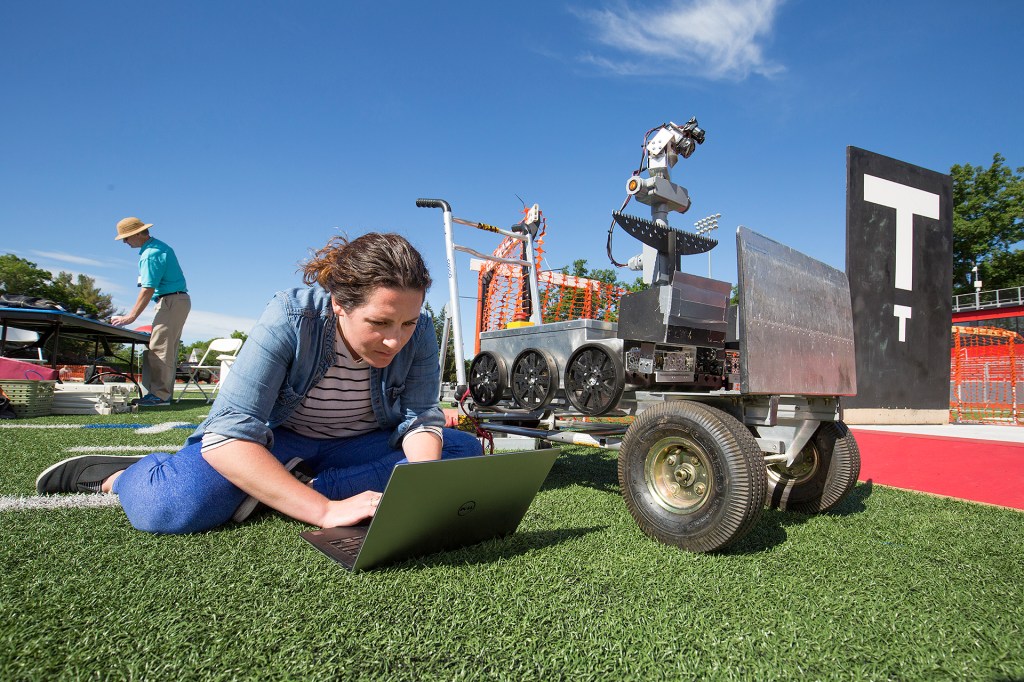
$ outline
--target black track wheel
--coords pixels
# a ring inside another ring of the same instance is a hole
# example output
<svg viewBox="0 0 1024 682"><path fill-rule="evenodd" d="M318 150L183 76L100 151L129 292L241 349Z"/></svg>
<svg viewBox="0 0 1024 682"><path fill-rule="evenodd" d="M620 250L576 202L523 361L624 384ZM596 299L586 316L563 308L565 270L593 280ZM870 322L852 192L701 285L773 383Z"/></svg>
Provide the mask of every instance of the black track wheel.
<svg viewBox="0 0 1024 682"><path fill-rule="evenodd" d="M574 351L570 356L566 366L564 381L564 388L567 400L579 411L589 416L597 416L605 414L617 406L623 392L625 381L624 369L619 355L603 345L597 344L585 344Z"/></svg>
<svg viewBox="0 0 1024 682"><path fill-rule="evenodd" d="M745 536L758 520L763 510L766 479L763 456L751 433L736 419L723 411L692 401L668 401L643 410L626 431L618 457L618 474L622 493L630 513L644 532L659 541L695 552L712 552L724 548Z"/></svg>
<svg viewBox="0 0 1024 682"><path fill-rule="evenodd" d="M504 360L499 356L489 351L483 351L475 356L470 366L468 382L471 396L478 405L487 407L492 406L501 400L503 394L508 385L507 376L507 371Z"/></svg>
<svg viewBox="0 0 1024 682"><path fill-rule="evenodd" d="M527 349L520 353L513 362L510 380L510 386L513 397L518 405L524 409L535 410L544 408L553 398L558 388L558 375L555 361L549 353L540 349Z"/></svg>
<svg viewBox="0 0 1024 682"><path fill-rule="evenodd" d="M770 507L811 514L827 512L834 508L855 487L860 471L860 452L853 435L843 422L828 422L820 425L811 439L801 451L798 459L788 467L781 463L769 465L767 469L768 489L767 503Z"/></svg>

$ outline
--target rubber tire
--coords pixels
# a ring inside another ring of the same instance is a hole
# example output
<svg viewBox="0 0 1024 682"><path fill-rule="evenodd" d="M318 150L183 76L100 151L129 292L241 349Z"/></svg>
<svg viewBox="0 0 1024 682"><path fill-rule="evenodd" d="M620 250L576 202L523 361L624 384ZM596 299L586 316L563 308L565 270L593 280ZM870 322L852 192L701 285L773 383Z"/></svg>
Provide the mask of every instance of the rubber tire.
<svg viewBox="0 0 1024 682"><path fill-rule="evenodd" d="M500 401L508 384L507 370L503 359L498 355L489 351L483 351L475 356L470 366L468 382L471 395L476 404L486 407L492 406Z"/></svg>
<svg viewBox="0 0 1024 682"><path fill-rule="evenodd" d="M643 532L661 542L694 552L715 552L743 538L756 524L763 510L767 482L763 456L753 436L736 418L718 409L695 402L686 400L664 402L641 412L625 433L619 453L618 472L621 491L629 511ZM651 467L668 448L658 446L667 443L681 445L707 465L706 495L691 509L668 509L666 497L649 478Z"/></svg>
<svg viewBox="0 0 1024 682"><path fill-rule="evenodd" d="M582 414L590 416L599 416L607 413L617 406L624 390L625 380L623 365L620 357L602 344L589 343L577 348L569 357L563 379L563 387L566 399ZM598 382L592 386L579 387L580 382L588 382L591 378ZM595 350L604 356L597 364L593 363ZM597 404L592 398L598 398Z"/></svg>
<svg viewBox="0 0 1024 682"><path fill-rule="evenodd" d="M767 505L772 508L811 514L817 514L827 512L835 508L855 486L860 472L860 454L855 438L843 422L828 422L820 425L802 452L803 456L812 458L808 464L810 471L800 474L801 463L788 469L779 465L769 465L767 469Z"/></svg>
<svg viewBox="0 0 1024 682"><path fill-rule="evenodd" d="M557 393L559 375L557 371L557 365L550 353L541 349L530 348L521 352L516 358L512 365L509 377L509 384L512 395L515 401L521 408L533 411L544 409L551 401ZM537 383L524 387L521 383L517 383L517 375L522 372L521 364L532 356L537 356L544 364L543 372L548 383L537 385Z"/></svg>

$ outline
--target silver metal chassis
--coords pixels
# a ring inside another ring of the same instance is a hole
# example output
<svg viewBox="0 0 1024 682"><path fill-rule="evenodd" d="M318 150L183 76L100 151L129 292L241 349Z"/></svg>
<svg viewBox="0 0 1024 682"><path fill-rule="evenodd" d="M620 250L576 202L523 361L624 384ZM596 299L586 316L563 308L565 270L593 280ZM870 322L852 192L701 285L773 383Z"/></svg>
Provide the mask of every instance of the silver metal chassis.
<svg viewBox="0 0 1024 682"><path fill-rule="evenodd" d="M508 371L512 371L512 365L519 354L528 349L538 349L547 352L555 362L555 369L559 382L558 387L563 389L565 368L573 351L586 343L596 342L621 355L623 344L622 340L616 338L617 324L587 319L552 323L480 333L480 351L491 351L506 361Z"/></svg>
<svg viewBox="0 0 1024 682"><path fill-rule="evenodd" d="M841 420L840 396L744 394L738 391L686 392L626 390L611 416L635 416L648 407L670 400L695 400L726 411L751 428L767 462L791 465L821 423ZM505 361L510 373L516 357L528 348L546 351L554 362L560 390L564 389L564 371L569 358L574 350L587 343L596 343L606 346L613 352L621 354L624 342L616 337L617 324L593 320L576 320L481 333L481 351L490 351ZM478 409L470 412L471 417L486 420L488 429L496 432L538 438L546 441L618 450L625 427L618 429L605 424L586 421L559 394L545 411L529 412L507 404L489 409ZM534 428L505 422L542 421L541 426Z"/></svg>
<svg viewBox="0 0 1024 682"><path fill-rule="evenodd" d="M727 412L752 429L767 463L793 464L801 451L821 423L842 421L840 396L794 396L744 395L735 391L721 391L705 393L659 392L637 391L624 393L617 411L610 416L636 416L646 408L672 400L691 400L704 403ZM553 403L547 410L534 412L511 408L470 409L468 415L486 422L486 428L494 432L526 436L552 442L619 450L627 424L585 421L584 416L568 408L562 409ZM522 422L541 422L535 427L521 426Z"/></svg>

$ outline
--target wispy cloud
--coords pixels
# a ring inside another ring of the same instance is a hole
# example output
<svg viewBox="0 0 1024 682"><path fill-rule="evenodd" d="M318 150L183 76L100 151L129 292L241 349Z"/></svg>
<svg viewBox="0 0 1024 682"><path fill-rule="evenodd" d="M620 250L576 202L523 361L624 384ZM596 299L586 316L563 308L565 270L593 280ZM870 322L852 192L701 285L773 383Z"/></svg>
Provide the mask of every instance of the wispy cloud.
<svg viewBox="0 0 1024 682"><path fill-rule="evenodd" d="M30 253L37 257L49 259L54 261L72 263L72 264L96 267L108 267L108 263L97 260L63 252L41 251L34 250Z"/></svg>
<svg viewBox="0 0 1024 682"><path fill-rule="evenodd" d="M127 277L110 279L104 274L98 274L91 269L96 268L104 269L113 268L125 269L133 265L116 259L101 260L60 252L32 250L30 254L37 263L39 267L50 272L55 275L59 272L67 272L74 278L83 275L94 280L94 285L106 294L112 294L115 298L115 305L118 295L127 293L134 294L134 282ZM64 265L71 263L71 267Z"/></svg>
<svg viewBox="0 0 1024 682"><path fill-rule="evenodd" d="M256 323L256 319L193 309L189 314L183 333L183 337L187 343L196 340L205 340L213 338L227 337L236 330L248 333Z"/></svg>
<svg viewBox="0 0 1024 682"><path fill-rule="evenodd" d="M611 54L584 54L580 60L619 75L649 74L672 72L714 80L741 80L753 73L770 77L785 69L765 56L763 46L771 36L776 13L783 0L672 0L658 8L652 8L651 3L619 3L600 9L578 9L575 14L593 27L596 40L614 49Z"/></svg>
<svg viewBox="0 0 1024 682"><path fill-rule="evenodd" d="M201 340L203 341L215 338L229 337L235 330L247 333L256 325L257 319L222 314L208 311L192 309L189 314L182 335L182 342L186 344ZM127 327L134 329L152 325L155 309L155 305L150 304L135 321Z"/></svg>

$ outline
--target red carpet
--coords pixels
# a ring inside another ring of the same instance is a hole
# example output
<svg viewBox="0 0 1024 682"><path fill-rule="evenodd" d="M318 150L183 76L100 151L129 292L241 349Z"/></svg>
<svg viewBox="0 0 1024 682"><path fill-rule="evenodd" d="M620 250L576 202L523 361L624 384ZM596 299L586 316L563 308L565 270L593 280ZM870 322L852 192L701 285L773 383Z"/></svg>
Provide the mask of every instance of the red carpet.
<svg viewBox="0 0 1024 682"><path fill-rule="evenodd" d="M906 489L1024 510L1024 444L985 440L915 435L851 428L861 452L861 468L859 480Z"/></svg>

